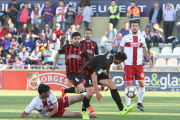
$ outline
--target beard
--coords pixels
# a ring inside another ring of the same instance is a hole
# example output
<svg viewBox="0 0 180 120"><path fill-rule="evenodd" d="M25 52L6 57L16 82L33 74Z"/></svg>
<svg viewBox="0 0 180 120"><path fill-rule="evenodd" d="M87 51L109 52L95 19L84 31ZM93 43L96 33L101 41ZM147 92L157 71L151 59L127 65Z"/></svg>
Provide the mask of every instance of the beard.
<svg viewBox="0 0 180 120"><path fill-rule="evenodd" d="M90 40L90 37L86 37L86 40Z"/></svg>

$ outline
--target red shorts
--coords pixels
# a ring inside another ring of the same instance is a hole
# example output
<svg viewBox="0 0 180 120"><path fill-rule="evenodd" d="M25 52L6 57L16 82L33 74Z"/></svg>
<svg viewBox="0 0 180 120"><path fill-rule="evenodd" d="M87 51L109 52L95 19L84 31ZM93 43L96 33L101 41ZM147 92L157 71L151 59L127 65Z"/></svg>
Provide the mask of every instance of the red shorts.
<svg viewBox="0 0 180 120"><path fill-rule="evenodd" d="M54 117L63 117L64 114L66 110L64 108L71 106L70 105L69 97L67 96L65 97L61 97L57 99L58 103L58 111L59 112L55 113Z"/></svg>
<svg viewBox="0 0 180 120"><path fill-rule="evenodd" d="M125 65L124 68L123 82L124 81L133 81L135 77L135 80L145 80L144 72L143 67L142 65L131 65L133 66L129 65Z"/></svg>

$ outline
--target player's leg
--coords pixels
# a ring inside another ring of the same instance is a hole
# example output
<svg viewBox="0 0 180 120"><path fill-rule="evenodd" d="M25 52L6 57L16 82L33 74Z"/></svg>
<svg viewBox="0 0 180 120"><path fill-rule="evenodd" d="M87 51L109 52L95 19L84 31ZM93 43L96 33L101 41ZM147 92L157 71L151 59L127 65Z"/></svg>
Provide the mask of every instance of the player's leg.
<svg viewBox="0 0 180 120"><path fill-rule="evenodd" d="M131 104L131 98L129 98L129 97L125 95L125 99L126 99L127 106L130 106ZM130 86L132 86L132 81L128 81L130 82L125 82L126 86L125 89Z"/></svg>
<svg viewBox="0 0 180 120"><path fill-rule="evenodd" d="M80 112L74 112L67 110L66 110L63 116L65 118L82 118L82 113ZM89 118L96 118L97 116L98 115L92 114L88 114Z"/></svg>
<svg viewBox="0 0 180 120"><path fill-rule="evenodd" d="M138 80L139 85L138 96L138 100L137 109L138 107L141 111L145 111L145 110L142 104L142 101L144 97L145 89L145 79L144 75L143 66L142 65L138 65L134 68L136 68L136 71L135 80Z"/></svg>

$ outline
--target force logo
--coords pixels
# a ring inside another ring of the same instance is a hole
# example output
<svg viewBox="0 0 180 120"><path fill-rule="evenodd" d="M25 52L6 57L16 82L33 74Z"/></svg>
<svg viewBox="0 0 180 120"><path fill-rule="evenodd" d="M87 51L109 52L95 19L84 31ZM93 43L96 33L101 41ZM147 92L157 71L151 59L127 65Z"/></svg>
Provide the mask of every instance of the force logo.
<svg viewBox="0 0 180 120"><path fill-rule="evenodd" d="M101 69L96 73L101 74L103 71L103 69Z"/></svg>
<svg viewBox="0 0 180 120"><path fill-rule="evenodd" d="M144 77L144 75L145 74L141 73L141 77Z"/></svg>

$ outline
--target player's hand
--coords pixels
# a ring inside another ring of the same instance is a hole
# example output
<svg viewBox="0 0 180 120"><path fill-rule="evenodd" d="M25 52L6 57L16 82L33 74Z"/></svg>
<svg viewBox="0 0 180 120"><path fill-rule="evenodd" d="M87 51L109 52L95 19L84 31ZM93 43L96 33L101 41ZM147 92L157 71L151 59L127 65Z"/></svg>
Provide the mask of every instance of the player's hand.
<svg viewBox="0 0 180 120"><path fill-rule="evenodd" d="M97 94L96 92L96 97L99 103L102 104L101 100L101 96L103 99L103 97L99 91Z"/></svg>
<svg viewBox="0 0 180 120"><path fill-rule="evenodd" d="M38 114L33 117L35 118L39 117L39 114Z"/></svg>
<svg viewBox="0 0 180 120"><path fill-rule="evenodd" d="M54 64L52 67L52 71L56 69L56 66Z"/></svg>
<svg viewBox="0 0 180 120"><path fill-rule="evenodd" d="M121 70L122 69L122 65L120 64L118 64L117 67L117 69Z"/></svg>
<svg viewBox="0 0 180 120"><path fill-rule="evenodd" d="M148 68L152 68L152 61L149 61L149 65L150 67Z"/></svg>

